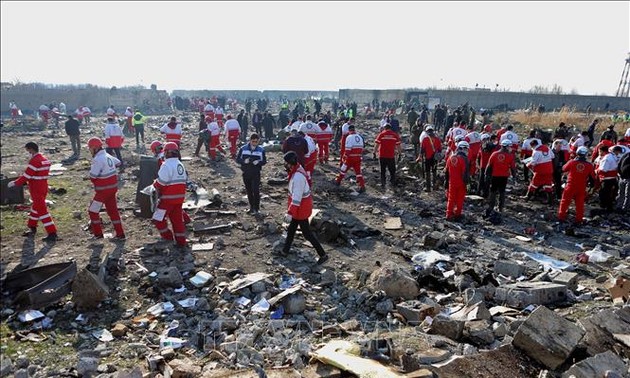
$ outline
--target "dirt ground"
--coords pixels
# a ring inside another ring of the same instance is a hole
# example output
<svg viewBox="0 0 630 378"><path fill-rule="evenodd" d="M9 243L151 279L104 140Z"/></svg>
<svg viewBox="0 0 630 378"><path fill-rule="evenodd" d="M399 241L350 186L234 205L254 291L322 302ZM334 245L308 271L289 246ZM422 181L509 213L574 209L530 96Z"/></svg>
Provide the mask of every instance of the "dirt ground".
<svg viewBox="0 0 630 378"><path fill-rule="evenodd" d="M337 155L330 164L317 166L313 179L314 207L339 224L346 237L322 244L331 257L324 267L315 266L316 254L301 237L295 238L293 254L285 257L274 252L273 244L282 239L287 190L285 183L276 184L275 180L285 178L281 152L267 152L268 164L262 169L261 216L246 215L248 205L238 164L228 158L218 162L192 156L196 143L197 116L193 113L176 114L184 120L183 161L192 181L208 190L217 189L222 201L220 210L235 211L235 215L206 214L201 209L188 212L196 223L214 225L233 224L226 232L194 234L189 226L188 237L192 244L215 242L214 250L197 252L161 251L153 247L160 237L150 220L134 215L139 156L132 138L126 140L123 155L127 167L120 177L124 184L117 194L127 241L93 240L86 228L88 221L87 208L94 191L87 176L91 158L85 144L90 136L102 136L103 117L95 117L91 128L82 128L81 158L50 179L50 211L63 239L53 244L44 244L41 224L36 239L22 238L28 212L16 205L2 205L1 210L1 250L0 271L2 275L24 268L74 260L79 270L87 266L94 272L106 256L121 257L116 273L107 278L111 298L98 309L85 312L71 309L68 298L45 309L58 312L53 328L55 335L40 343L18 342L10 302L5 298L0 331L2 352L14 360L20 354L39 366L54 366L58 374L72 371L81 351L97 348L99 341L83 335L92 328L109 328L126 317L125 312L142 313L160 298L139 276L139 265L151 272L170 265L189 272L203 270L226 282L238 271L245 273L266 272L277 278L287 274L295 274L315 286L320 282L314 278L324 269L332 270L338 277L367 275L387 260L413 269L408 257L421 247L422 237L433 230L440 230L447 236L448 252L470 266L488 267L498 258L511 257L526 261L520 252L539 252L572 264L579 251L593 248L597 244L623 252L628 247L628 215L589 217L589 223L578 230L582 238L566 236L555 222L556 208L537 200L525 204L522 199L525 183L510 184L503 223L495 226L482 217L486 206L477 199L466 200L464 221L445 222L445 195L442 188L426 194L422 189L422 180L414 177L408 163L413 153L408 147L405 161L399 164L400 181L398 187L381 190L378 161L371 159L373 138L378 129L378 120L358 119L357 130L368 142L363 164L368 191L358 195L352 173L338 188L332 184L338 165ZM2 175L16 178L27 165L28 157L23 148L27 141L39 143L41 152L55 165L72 154L70 144L64 130L27 131L23 128L5 125L2 131ZM580 283L603 301L581 302L563 310L567 319L576 320L596 308L609 305L604 299L605 291L594 279L611 268L589 265ZM483 366L472 364L444 369L444 376L498 376L505 361L498 359ZM307 309L323 314L344 297L326 298L327 290L307 294ZM145 365L144 360L113 352L101 361L119 367ZM124 345L144 340L139 331L131 337L112 341L109 347L115 351ZM384 226L387 217L400 217L403 225L401 230L386 230ZM147 150L151 140L162 140L157 129L147 127L145 142ZM539 370L534 367L524 369L515 364L519 376L537 376ZM149 126L162 126L170 115L149 117ZM324 322L344 322L342 315L323 317ZM109 218L102 212L106 234L113 232ZM189 353L189 359L207 362L207 355ZM76 316L82 312L89 320L88 325L77 324ZM426 288L430 294L440 293L439 288ZM462 298L456 291L452 299ZM596 208L595 201L586 210Z"/></svg>

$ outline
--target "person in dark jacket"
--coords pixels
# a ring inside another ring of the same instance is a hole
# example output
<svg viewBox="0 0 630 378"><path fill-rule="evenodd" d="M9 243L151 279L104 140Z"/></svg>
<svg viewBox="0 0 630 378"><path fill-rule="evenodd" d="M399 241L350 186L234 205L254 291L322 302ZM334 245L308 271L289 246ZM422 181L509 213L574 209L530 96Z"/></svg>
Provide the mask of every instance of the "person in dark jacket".
<svg viewBox="0 0 630 378"><path fill-rule="evenodd" d="M236 156L236 161L241 167L243 180L246 190L250 208L247 213L253 215L257 215L260 210L260 192L261 172L262 166L266 164L266 157L264 149L258 145L260 140L258 134L254 133L250 136L249 143L242 146L239 150Z"/></svg>
<svg viewBox="0 0 630 378"><path fill-rule="evenodd" d="M80 134L79 123L72 115L68 115L68 119L65 123L65 131L69 137L73 152L73 154L69 159L78 159L80 156Z"/></svg>
<svg viewBox="0 0 630 378"><path fill-rule="evenodd" d="M263 130L264 128L265 139L270 140L274 138L273 129L276 123L273 117L270 112L265 112L265 115L262 122Z"/></svg>
<svg viewBox="0 0 630 378"><path fill-rule="evenodd" d="M282 152L286 153L290 151L294 151L298 157L298 161L301 166L305 166L305 156L308 152L308 144L306 140L303 136L299 135L298 130L292 128L290 136L286 138L282 146Z"/></svg>
<svg viewBox="0 0 630 378"><path fill-rule="evenodd" d="M244 142L247 140L248 126L248 119L244 109L241 109L241 110L238 116L237 115L237 120L239 124L241 127L241 131L240 136L242 141Z"/></svg>
<svg viewBox="0 0 630 378"><path fill-rule="evenodd" d="M206 119L204 113L201 113L199 122L198 127L198 137L197 144L194 155L198 157L202 145L204 145L207 153L209 152L209 141L210 137L207 131L208 130L207 125Z"/></svg>

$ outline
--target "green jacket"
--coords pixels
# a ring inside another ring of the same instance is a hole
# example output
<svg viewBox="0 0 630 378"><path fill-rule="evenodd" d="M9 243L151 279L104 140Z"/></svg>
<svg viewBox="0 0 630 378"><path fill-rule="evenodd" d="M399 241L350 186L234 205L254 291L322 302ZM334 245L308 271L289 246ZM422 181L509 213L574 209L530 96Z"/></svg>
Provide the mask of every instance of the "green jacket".
<svg viewBox="0 0 630 378"><path fill-rule="evenodd" d="M137 111L132 118L134 127L135 126L138 125L144 125L146 122L146 117L143 115L138 111Z"/></svg>

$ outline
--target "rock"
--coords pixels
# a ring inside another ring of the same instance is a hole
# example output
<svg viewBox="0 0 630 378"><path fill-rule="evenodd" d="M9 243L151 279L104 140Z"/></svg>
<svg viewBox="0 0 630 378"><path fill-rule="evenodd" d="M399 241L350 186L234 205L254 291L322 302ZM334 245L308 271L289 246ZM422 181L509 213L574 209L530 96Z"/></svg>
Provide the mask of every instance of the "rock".
<svg viewBox="0 0 630 378"><path fill-rule="evenodd" d="M465 322L463 335L476 345L481 346L491 344L494 340L494 334L490 325L486 320L474 320L472 321L467 321Z"/></svg>
<svg viewBox="0 0 630 378"><path fill-rule="evenodd" d="M250 288L252 293L258 294L266 291L266 285L263 279L261 281L254 282Z"/></svg>
<svg viewBox="0 0 630 378"><path fill-rule="evenodd" d="M173 359L174 358L176 354L174 349L171 347L167 347L160 350L160 356L162 356L165 360L169 361Z"/></svg>
<svg viewBox="0 0 630 378"><path fill-rule="evenodd" d="M534 310L520 327L514 336L513 345L519 348L531 357L551 369L556 369L562 364L573 351L584 335L585 331L577 325L561 317L554 312L543 306L539 306L536 310Z"/></svg>
<svg viewBox="0 0 630 378"><path fill-rule="evenodd" d="M369 278L368 287L374 291L383 290L388 297L396 298L401 297L405 299L415 299L419 294L419 286L415 279L411 276L409 272L391 261L386 261L382 267L373 271Z"/></svg>
<svg viewBox="0 0 630 378"><path fill-rule="evenodd" d="M375 306L375 309L377 313L382 315L386 315L391 311L394 309L394 305L390 298L380 302Z"/></svg>
<svg viewBox="0 0 630 378"><path fill-rule="evenodd" d="M577 289L578 275L578 274L570 272L566 272L564 271L560 273L560 274L553 278L552 282L555 283L567 286L569 289L574 291Z"/></svg>
<svg viewBox="0 0 630 378"><path fill-rule="evenodd" d="M93 373L97 372L99 361L97 358L89 357L83 357L79 359L76 370L79 375L88 376Z"/></svg>
<svg viewBox="0 0 630 378"><path fill-rule="evenodd" d="M453 340L459 340L462 336L465 323L464 321L454 320L442 315L438 315L433 319L431 324L427 333L441 335Z"/></svg>
<svg viewBox="0 0 630 378"><path fill-rule="evenodd" d="M513 284L507 284L496 288L494 301L504 303L510 306L520 308L524 308L531 304L538 304L542 305L559 303L567 300L566 286L554 283L532 281L534 282L524 282Z"/></svg>
<svg viewBox="0 0 630 378"><path fill-rule="evenodd" d="M434 306L422 303L418 301L407 301L396 305L396 310L407 320L407 324L414 326L419 324L428 316L432 317L438 314L440 310L439 306Z"/></svg>
<svg viewBox="0 0 630 378"><path fill-rule="evenodd" d="M183 282L182 276L179 271L176 267L169 267L162 270L158 275L158 284L163 287L167 287L178 288L182 286Z"/></svg>
<svg viewBox="0 0 630 378"><path fill-rule="evenodd" d="M141 368L137 366L136 367L129 371L125 370L117 372L112 378L144 378L144 376Z"/></svg>
<svg viewBox="0 0 630 378"><path fill-rule="evenodd" d="M122 337L126 335L128 331L128 329L125 325L121 323L117 323L111 330L111 334L115 337Z"/></svg>
<svg viewBox="0 0 630 378"><path fill-rule="evenodd" d="M437 249L442 246L445 242L445 236L442 232L436 231L434 231L424 236L424 238L423 243L425 248L432 249Z"/></svg>
<svg viewBox="0 0 630 378"><path fill-rule="evenodd" d="M13 373L14 368L11 359L8 357L3 353L0 357L0 377L6 377Z"/></svg>
<svg viewBox="0 0 630 378"><path fill-rule="evenodd" d="M211 307L209 301L204 297L200 297L195 304L195 309L198 311L207 311L211 310Z"/></svg>
<svg viewBox="0 0 630 378"><path fill-rule="evenodd" d="M329 286L335 284L337 280L337 276L336 276L335 272L329 269L325 269L320 275L321 280L319 284L322 286Z"/></svg>
<svg viewBox="0 0 630 378"><path fill-rule="evenodd" d="M592 356L613 349L619 350L619 354L630 359L630 343L625 343L619 342L619 335L629 334L630 326L630 308L626 307L619 309L614 309L610 308L602 310L595 314L577 321L586 330L586 334L582 343L586 345L588 354Z"/></svg>
<svg viewBox="0 0 630 378"><path fill-rule="evenodd" d="M24 356L18 356L15 360L15 367L19 369L22 369L27 368L30 362L28 358Z"/></svg>
<svg viewBox="0 0 630 378"><path fill-rule="evenodd" d="M109 296L109 289L97 276L85 268L79 272L78 272L72 283L72 302L80 309L94 309L104 300Z"/></svg>
<svg viewBox="0 0 630 378"><path fill-rule="evenodd" d="M590 357L575 364L565 372L562 374L562 378L570 378L572 377L579 378L604 377L607 371L612 371L622 376L627 373L628 370L621 358L611 351L608 351L603 353Z"/></svg>
<svg viewBox="0 0 630 378"><path fill-rule="evenodd" d="M355 330L359 329L360 325L361 325L358 320L354 319L350 319L350 320L344 322L338 325L344 331L348 333Z"/></svg>
<svg viewBox="0 0 630 378"><path fill-rule="evenodd" d="M499 260L494 263L494 271L496 275L500 274L507 277L517 278L523 275L525 271L525 266L520 265L516 263L509 261Z"/></svg>
<svg viewBox="0 0 630 378"><path fill-rule="evenodd" d="M477 320L489 320L492 316L487 308L483 302L479 302L474 304L466 306L458 311L450 315L452 319L468 321Z"/></svg>
<svg viewBox="0 0 630 378"><path fill-rule="evenodd" d="M285 313L290 314L301 314L305 310L306 306L306 299L303 294L298 292L290 295L283 299L283 305Z"/></svg>
<svg viewBox="0 0 630 378"><path fill-rule="evenodd" d="M77 219L78 220L82 219L83 211L77 210L76 210L72 212L73 219Z"/></svg>
<svg viewBox="0 0 630 378"><path fill-rule="evenodd" d="M29 374L27 370L28 369L20 369L16 371L15 372L13 378L29 378Z"/></svg>
<svg viewBox="0 0 630 378"><path fill-rule="evenodd" d="M169 362L169 366L173 369L173 373L171 375L172 378L189 378L198 377L201 373L201 367L195 366L191 360L187 359L182 360L176 359Z"/></svg>
<svg viewBox="0 0 630 378"><path fill-rule="evenodd" d="M500 338L502 338L507 335L508 330L505 324L496 322L492 324L492 329L495 337Z"/></svg>

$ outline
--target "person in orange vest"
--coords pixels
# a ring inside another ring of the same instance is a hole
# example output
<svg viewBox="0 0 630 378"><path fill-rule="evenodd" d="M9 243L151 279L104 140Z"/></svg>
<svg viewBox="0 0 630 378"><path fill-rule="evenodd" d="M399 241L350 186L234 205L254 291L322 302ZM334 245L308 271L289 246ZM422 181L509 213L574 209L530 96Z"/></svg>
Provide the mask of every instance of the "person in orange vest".
<svg viewBox="0 0 630 378"><path fill-rule="evenodd" d="M232 159L236 158L237 149L237 145L240 135L241 130L240 125L237 120L233 118L232 114L227 114L226 121L224 126L228 141L230 145L230 155Z"/></svg>
<svg viewBox="0 0 630 378"><path fill-rule="evenodd" d="M318 240L311 230L309 223L309 218L312 212L313 202L311 191L308 184L306 172L299 163L297 154L293 150L284 154L285 167L289 176L289 185L288 208L284 220L288 224L286 239L282 250L284 254L289 254L298 225L304 237L316 250L319 257L316 264L320 265L326 262L329 258Z"/></svg>
<svg viewBox="0 0 630 378"><path fill-rule="evenodd" d="M114 238L120 240L125 240L125 236L118 208L116 195L118 190L118 173L117 169L121 164L120 160L107 153L103 148L103 143L101 139L94 137L88 140L87 145L93 157L90 170L90 178L94 186L95 194L89 206L88 211L92 233L96 239L103 238L103 231L101 218L99 213L103 205L105 206L107 213L110 218L116 234Z"/></svg>
<svg viewBox="0 0 630 378"><path fill-rule="evenodd" d="M456 146L457 150L451 156L447 158L445 166L445 179L448 184L446 218L448 220L457 220L461 219L463 211L463 207L466 194L466 187L469 180L469 165L467 157L469 146L468 142L464 141L459 141Z"/></svg>
<svg viewBox="0 0 630 378"><path fill-rule="evenodd" d="M425 192L430 192L435 188L437 177L437 164L439 163L439 159L443 158L442 145L440 138L436 135L435 130L433 125L428 125L425 130L426 136L420 140L420 153L415 162L424 164Z"/></svg>
<svg viewBox="0 0 630 378"><path fill-rule="evenodd" d="M110 117L108 118L104 129L105 141L107 145L106 152L111 155L115 154L117 159L121 161L121 170L124 166L121 154L121 148L124 142L124 136L121 127L115 119Z"/></svg>
<svg viewBox="0 0 630 378"><path fill-rule="evenodd" d="M567 174L567 182L563 191L557 215L559 221L564 223L567 219L567 212L572 201L575 201L575 223L580 224L583 222L585 201L587 192L587 184L590 176L591 180L595 180L594 165L587 161L586 156L589 149L585 146L580 146L576 152L577 157L569 161L562 167L562 171Z"/></svg>
<svg viewBox="0 0 630 378"><path fill-rule="evenodd" d="M393 190L396 184L396 156L400 154L402 150L401 145L402 141L398 133L394 132L391 125L388 123L384 125L384 130L379 133L375 139L374 143L373 157L376 158L377 152L380 164L381 189L385 189L386 181L386 170L389 170L390 176L390 182Z"/></svg>
<svg viewBox="0 0 630 378"><path fill-rule="evenodd" d="M486 177L490 177L490 194L488 207L486 210L486 216L489 216L494 210L496 203L497 192L499 197L499 213L503 212L505 201L505 191L510 173L513 178L517 179L515 160L515 155L511 150L513 144L511 140L505 139L500 142L501 149L492 153L488 162L485 173Z"/></svg>
<svg viewBox="0 0 630 378"><path fill-rule="evenodd" d="M169 122L165 124L161 127L160 132L165 135L166 142L172 142L176 143L178 147L180 146L182 134L182 128L181 124L177 121L176 117L171 117Z"/></svg>
<svg viewBox="0 0 630 378"><path fill-rule="evenodd" d="M179 148L175 142L169 142L164 145L165 160L158 172L158 176L153 185L158 194L158 202L152 218L155 225L162 239L169 240L175 240L177 246L182 247L187 246L182 206L185 200L187 175L186 170L179 158L180 158ZM172 226L172 231L168 228L167 217L170 221Z"/></svg>
<svg viewBox="0 0 630 378"><path fill-rule="evenodd" d="M46 198L48 191L48 179L51 162L39 152L39 146L33 142L28 142L24 147L31 157L24 173L17 179L8 183L8 187L21 186L27 183L32 202L31 208L27 223L28 230L21 234L26 237L34 236L36 232L38 221L42 222L48 235L43 240L49 242L58 241L57 229L52 218L49 213L46 203Z"/></svg>
<svg viewBox="0 0 630 378"><path fill-rule="evenodd" d="M526 195L524 198L526 201L531 199L538 189L542 189L542 191L546 193L548 203L552 205L554 201L553 190L553 163L554 153L549 147L543 144L539 144L537 139L533 139L530 143L533 151L532 155L532 159L526 166L533 172L533 176L528 188Z"/></svg>
<svg viewBox="0 0 630 378"><path fill-rule="evenodd" d="M361 169L362 156L364 147L364 140L362 136L356 133L354 125L348 125L348 133L345 138L344 149L344 153L341 158L342 164L340 171L335 180L335 183L338 187L350 168L354 170L356 174L356 179L359 186L358 192L361 193L365 192L365 181Z"/></svg>

